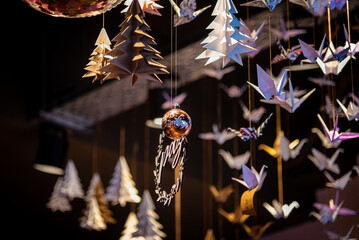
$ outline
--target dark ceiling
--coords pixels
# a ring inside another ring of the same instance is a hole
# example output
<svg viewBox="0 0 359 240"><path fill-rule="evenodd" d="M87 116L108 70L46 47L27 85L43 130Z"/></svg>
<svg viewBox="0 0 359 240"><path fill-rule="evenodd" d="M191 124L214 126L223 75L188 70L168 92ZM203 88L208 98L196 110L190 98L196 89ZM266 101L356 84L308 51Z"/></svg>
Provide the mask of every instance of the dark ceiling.
<svg viewBox="0 0 359 240"><path fill-rule="evenodd" d="M0 88L1 129L0 144L4 166L0 167L0 178L4 211L5 231L10 233L13 239L32 237L39 239L118 239L130 210L136 209L136 205L131 204L124 207L111 207L118 224L110 225L106 231L100 232L83 230L79 226L78 219L86 205L79 198L72 202L74 210L68 213L52 212L45 207L57 177L37 171L31 168L39 147L38 128L42 121L38 111L51 109L102 85L92 84L90 78L81 78L98 34L102 26L102 16L75 19L55 18L33 10L21 0L6 2L6 18L3 13L3 46L5 66ZM209 132L213 123L220 123L223 128L234 125L245 126L249 123L242 119L237 100L230 99L218 87L218 80L207 77L181 88L179 92L186 91L189 95L181 107L189 113L193 121L193 128L189 136L189 159L186 164L182 195L182 239L202 239L207 229L212 226L217 237L248 239L241 226L231 224L217 214L216 203L212 201L208 189L209 184L226 186L232 182L231 177L240 174L229 169L218 156L217 151L220 147L214 143L202 141L197 137L200 132ZM69 130L70 142L67 157L74 160L85 190L94 171L92 156L94 145L99 147L97 169L106 187L120 152L125 154L140 193L149 188L155 201L152 172L157 145L159 130L147 128L144 123L156 110L156 105L163 100L158 89L150 91L149 100L144 104L96 125L92 135ZM296 200L302 205L286 220L281 219L268 229L269 234L315 220L309 217L317 190L324 188L326 178L306 157L312 146L322 150L330 155L334 151L322 149L319 139L310 131L312 127L321 127L316 116L329 89L316 86L306 80L308 75L321 77L320 69L292 73L292 81L303 90L318 87L316 91L293 115L281 110L282 128L290 140L307 137L309 141L298 158L285 162L283 166L284 192L284 202ZM276 161L262 151L256 151L254 164L258 169L263 163L268 166L268 176L262 189L257 195L258 216L249 218L248 224L262 224L274 218L261 208L261 203L277 197L277 186ZM170 3L163 0L158 2L165 7L161 11L162 17L146 14L146 20L157 43L156 47L164 56L171 53ZM206 28L213 18L209 9L191 23L178 27L178 49L204 38L209 32ZM346 150L340 157L340 167L343 174L356 163L358 140L349 140L340 146ZM124 19L122 4L105 14L105 27L111 39L119 32L118 26ZM174 239L174 204L166 208L156 202L157 212L169 239ZM349 64L338 77L334 78L338 86L335 91L336 96L341 100L351 89ZM247 62L243 68L238 65L237 70L225 76L222 81L228 85L232 84L243 85L247 80ZM272 145L276 134L274 117L256 144ZM265 48L251 63L251 75L255 82L255 64L269 68L269 51ZM327 29L325 24L309 29L303 39L309 42L314 38L318 44ZM221 148L242 153L250 149L250 143L235 141L224 144ZM298 6L290 4L290 18L296 22L311 15ZM263 9L239 7L240 1L234 1L242 18L259 13L268 14L268 10ZM222 208L232 211L236 201L244 188L236 185L237 191ZM359 133L359 123L340 118L341 131L349 128ZM354 87L358 96L358 61L353 61ZM343 43L342 27L333 36L336 44ZM283 62L273 66L274 76L289 62ZM346 15L334 19L333 25L341 25L346 22ZM214 7L216 1L198 1L198 9L211 3ZM355 16L359 13L356 9L351 12L352 25L356 25ZM120 142L120 130L125 128L125 142ZM255 106L263 105L259 100L259 94L255 93ZM359 33L352 30L352 40L359 40ZM172 183L172 175L167 171L164 179ZM275 112L274 105L265 105L268 112ZM273 55L278 53L277 46L272 46ZM248 94L244 93L243 98L247 102ZM297 39L291 39L292 45L296 43ZM358 222L358 217L349 219Z"/></svg>

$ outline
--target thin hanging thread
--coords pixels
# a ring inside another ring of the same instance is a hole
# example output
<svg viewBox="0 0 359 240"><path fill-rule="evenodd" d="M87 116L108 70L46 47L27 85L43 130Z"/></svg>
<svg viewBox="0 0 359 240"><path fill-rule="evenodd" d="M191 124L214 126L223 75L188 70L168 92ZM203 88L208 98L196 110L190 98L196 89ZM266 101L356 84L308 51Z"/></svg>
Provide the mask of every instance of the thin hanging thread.
<svg viewBox="0 0 359 240"><path fill-rule="evenodd" d="M172 94L173 88L172 84L173 80L173 23L173 9L171 6L171 11L170 16L171 14L170 21L171 26L170 29L170 42L171 40L170 47L170 95L171 107L173 104L173 92Z"/></svg>
<svg viewBox="0 0 359 240"><path fill-rule="evenodd" d="M102 20L102 28L104 28L105 22L105 13L103 13Z"/></svg>
<svg viewBox="0 0 359 240"><path fill-rule="evenodd" d="M330 43L332 42L331 27L331 17L330 10L331 9L327 8L328 27L329 44ZM332 112L333 128L335 124L335 114L334 97L334 88L335 87L331 86L331 94L332 108ZM331 72L330 76L330 80L333 81L333 75Z"/></svg>
<svg viewBox="0 0 359 240"><path fill-rule="evenodd" d="M98 149L99 135L101 130L100 125L96 127L96 130L93 138L92 151L92 174L98 172Z"/></svg>
<svg viewBox="0 0 359 240"><path fill-rule="evenodd" d="M349 1L346 2L347 17L348 33L349 42L351 43L351 35L350 18L350 12ZM351 75L351 80L352 96L352 101L354 104L354 86L353 69L352 58L350 58Z"/></svg>

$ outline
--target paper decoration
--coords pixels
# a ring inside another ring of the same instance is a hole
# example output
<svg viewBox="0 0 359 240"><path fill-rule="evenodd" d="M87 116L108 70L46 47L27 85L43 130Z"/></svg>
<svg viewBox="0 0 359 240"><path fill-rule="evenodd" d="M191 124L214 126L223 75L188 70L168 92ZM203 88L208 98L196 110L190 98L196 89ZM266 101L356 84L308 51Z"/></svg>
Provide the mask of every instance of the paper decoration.
<svg viewBox="0 0 359 240"><path fill-rule="evenodd" d="M71 201L75 198L83 198L84 196L84 191L75 165L73 161L74 160L69 159L66 165L63 177L63 180L61 188L61 192L67 196Z"/></svg>
<svg viewBox="0 0 359 240"><path fill-rule="evenodd" d="M229 185L219 190L213 185L211 185L210 184L209 189L212 194L214 198L217 203L224 203L226 202L233 191L233 187L232 184Z"/></svg>
<svg viewBox="0 0 359 240"><path fill-rule="evenodd" d="M182 0L179 7L173 0L169 0L176 14L174 17L174 27L188 23L192 21L207 9L211 7L211 5L209 5L201 9L197 10L196 11L197 7L196 0Z"/></svg>
<svg viewBox="0 0 359 240"><path fill-rule="evenodd" d="M82 76L82 78L89 77L94 77L92 81L93 82L100 80L101 85L104 81L104 79L106 75L105 72L99 70L108 64L109 60L113 59L112 58L111 56L107 55L111 50L111 42L109 38L105 29L106 28L102 28L98 37L95 43L96 48L94 50L91 54L90 61L85 68L88 72Z"/></svg>
<svg viewBox="0 0 359 240"><path fill-rule="evenodd" d="M301 150L303 146L308 140L309 139L304 138L300 142L298 138L291 142L284 136L284 132L280 131L276 138L274 142L273 147L270 147L264 144L260 144L258 147L259 150L264 150L274 158L281 156L284 161L288 161L289 159L293 159L297 157L300 153Z"/></svg>
<svg viewBox="0 0 359 240"><path fill-rule="evenodd" d="M158 10L163 8L164 7L157 3L155 3L159 0L138 0L139 2L139 4L143 12L152 14L153 15L162 16ZM125 0L124 5L127 6L126 8L121 11L122 13L127 12L133 0Z"/></svg>
<svg viewBox="0 0 359 240"><path fill-rule="evenodd" d="M245 128L240 128L240 130L239 131L232 128L227 128L227 131L231 132L235 134L239 137L244 141L246 141L252 138L256 139L262 135L262 132L265 126L266 125L273 114L272 112L267 118L257 129L253 127Z"/></svg>
<svg viewBox="0 0 359 240"><path fill-rule="evenodd" d="M205 236L204 240L216 240L216 238L215 237L212 229L208 229Z"/></svg>
<svg viewBox="0 0 359 240"><path fill-rule="evenodd" d="M240 224L245 222L245 221L249 216L242 213L241 209L238 205L233 212L228 212L222 209L223 208L218 208L218 213L225 217L230 223L235 224Z"/></svg>
<svg viewBox="0 0 359 240"><path fill-rule="evenodd" d="M335 142L339 140L347 140L359 137L359 133L345 132L339 133L338 122L338 117L337 115L333 130L329 130L326 125L324 121L318 113L317 116L319 119L321 123L324 133L331 142Z"/></svg>
<svg viewBox="0 0 359 240"><path fill-rule="evenodd" d="M339 10L341 10L348 0L332 0L326 5L331 9L329 10L334 10L336 8Z"/></svg>
<svg viewBox="0 0 359 240"><path fill-rule="evenodd" d="M324 77L320 78L308 77L308 80L316 84L321 87L326 86L336 86L336 83L333 81L326 79L325 75Z"/></svg>
<svg viewBox="0 0 359 240"><path fill-rule="evenodd" d="M250 151L246 151L246 152L240 155L234 156L229 152L222 149L219 149L218 152L222 157L230 168L232 169L241 170L242 166L243 165L247 164L248 161L250 157Z"/></svg>
<svg viewBox="0 0 359 240"><path fill-rule="evenodd" d="M328 236L329 240L354 240L357 238L350 238L350 236L355 226L356 225L352 225L352 227L351 227L346 235L347 236L342 236L338 234L333 232L326 229L324 229L324 233Z"/></svg>
<svg viewBox="0 0 359 240"><path fill-rule="evenodd" d="M359 100L356 106L351 100L349 103L347 109L337 98L337 102L340 107L347 118L350 121L354 120L357 121L359 120Z"/></svg>
<svg viewBox="0 0 359 240"><path fill-rule="evenodd" d="M240 100L239 99L239 103L243 112L243 114L242 115L245 120L250 121L254 123L258 123L264 114L265 112L266 114L266 109L262 106L258 107L260 108L252 109L250 112L249 110L245 104Z"/></svg>
<svg viewBox="0 0 359 240"><path fill-rule="evenodd" d="M206 49L203 53L199 55L196 59L202 59L209 58L205 65L207 65L218 60L222 60L222 69L229 63L231 59L237 63L243 66L241 55L239 55L245 53L256 50L248 45L244 44L239 40L251 39L237 28L242 26L241 22L233 14L238 13L232 1L233 0L217 0L217 2L212 13L212 16L217 16L214 20L206 29L213 29L209 35L202 43Z"/></svg>
<svg viewBox="0 0 359 240"><path fill-rule="evenodd" d="M294 113L299 106L307 99L309 98L309 97L316 89L314 88L306 94L300 98L298 98L294 97L293 91L293 87L290 78L289 80L289 90L290 96L284 100L280 97L276 96L275 95L273 99L261 99L261 102L264 102L270 104L276 104L280 105L281 108L283 108L290 113Z"/></svg>
<svg viewBox="0 0 359 240"><path fill-rule="evenodd" d="M233 133L229 132L225 129L224 129L220 132L219 132L217 124L213 124L212 127L212 131L214 132L201 133L197 136L200 138L204 140L214 140L218 143L216 144L222 145L227 141L235 137L236 135Z"/></svg>
<svg viewBox="0 0 359 240"><path fill-rule="evenodd" d="M264 20L258 29L256 30L250 31L250 30L242 19L240 17L240 21L243 26L242 25L239 29L240 31L248 36L252 37L249 39L239 40L243 43L252 47L253 48L257 49L254 51L249 52L248 55L249 58L253 58L260 52L263 47L264 46L257 46L256 41L258 38L258 36L262 29L265 23Z"/></svg>
<svg viewBox="0 0 359 240"><path fill-rule="evenodd" d="M132 234L133 239L153 239L160 240L166 237L166 235L161 229L164 227L157 221L159 217L155 211L155 206L149 191L148 190L144 190L141 201L138 208L136 215L138 220L136 227L138 230Z"/></svg>
<svg viewBox="0 0 359 240"><path fill-rule="evenodd" d="M219 81L223 79L224 75L228 74L228 73L232 72L237 68L233 65L229 66L224 68L222 68L220 63L219 62L215 62L210 65L214 65L216 67L208 67L204 68L201 70L202 74L209 76L209 77L217 79Z"/></svg>
<svg viewBox="0 0 359 240"><path fill-rule="evenodd" d="M317 135L321 141L323 147L325 147L327 149L334 148L338 148L342 141L343 140L338 140L335 142L333 142L321 132L321 130L317 128L312 128L312 132L317 134Z"/></svg>
<svg viewBox="0 0 359 240"><path fill-rule="evenodd" d="M109 63L109 64L99 70L107 73L104 80L123 77L124 76L132 76L132 86L136 83L139 78L150 80L157 82L162 83L157 74L167 74L166 66L155 61L154 59L162 59L159 52L150 45L156 45L153 37L152 37L146 32L151 30L148 24L144 20L144 14L139 4L138 0L133 0L133 1L125 15L125 20L120 25L121 29L120 32L112 41L116 42L112 50L107 54L113 58Z"/></svg>
<svg viewBox="0 0 359 240"><path fill-rule="evenodd" d="M280 42L278 38L277 38L276 42L279 49L280 50L280 54L276 55L271 61L271 64L275 64L280 62L284 60L289 60L293 63L299 56L302 52L300 45L296 45L292 47L289 49L285 49L281 43Z"/></svg>
<svg viewBox="0 0 359 240"><path fill-rule="evenodd" d="M282 2L282 0L254 0L249 2L241 4L240 6L247 6L263 8L267 8L272 12L275 8L276 6Z"/></svg>
<svg viewBox="0 0 359 240"><path fill-rule="evenodd" d="M316 50L310 45L299 39L298 40L302 50L303 54L306 59L302 60L301 59L301 64L305 63L303 62L316 63L316 62L317 57L318 58L322 59L321 58L324 52L324 46L326 35L324 35L323 39L320 45L318 50Z"/></svg>
<svg viewBox="0 0 359 240"><path fill-rule="evenodd" d="M187 93L185 92L179 94L171 99L171 97L166 91L162 91L162 95L166 101L161 105L161 109L169 109L177 105L181 105L183 101L184 101L187 96Z"/></svg>
<svg viewBox="0 0 359 240"><path fill-rule="evenodd" d="M272 78L257 64L257 72L258 86L255 85L249 82L246 83L248 83L259 93L267 100L268 100L276 96L282 100L286 99L285 98L285 94L283 91L287 78L287 70L285 70L280 81L281 82L276 83L274 79Z"/></svg>
<svg viewBox="0 0 359 240"><path fill-rule="evenodd" d="M241 211L243 214L252 216L256 216L256 211L254 203L255 202L254 199L255 194L257 191L259 187L258 184L255 188L244 191L241 197L240 204Z"/></svg>
<svg viewBox="0 0 359 240"><path fill-rule="evenodd" d="M112 177L106 190L105 199L113 205L119 204L123 207L129 202L139 203L141 199L138 195L138 191L135 187L135 184L132 178L129 167L126 160L124 156L120 156L115 167Z"/></svg>
<svg viewBox="0 0 359 240"><path fill-rule="evenodd" d="M320 107L320 110L325 112L329 117L331 119L335 118L337 115L339 118L344 117L345 117L345 115L341 108L339 107L334 106L334 105L329 96L327 94L325 97L325 105ZM343 101L344 102L345 98Z"/></svg>
<svg viewBox="0 0 359 240"><path fill-rule="evenodd" d="M329 182L326 183L326 186L329 187L337 189L344 190L348 182L351 178L352 170L349 171L341 177L337 179L334 179L328 172L324 171L324 175L326 176L329 181Z"/></svg>
<svg viewBox="0 0 359 240"><path fill-rule="evenodd" d="M155 180L155 192L158 196L157 201L169 206L176 193L179 191L180 185L183 180L183 175L184 165L187 158L187 139L188 138L184 137L174 140L164 149L163 144L165 134L162 132L159 138L159 143L157 151L157 155L155 159L154 182ZM179 172L175 182L172 186L168 193L161 188L163 168L170 159L172 161L171 166L172 170L176 169L176 168L179 163Z"/></svg>
<svg viewBox="0 0 359 240"><path fill-rule="evenodd" d="M130 212L125 223L124 228L124 229L121 234L122 234L119 240L129 240L133 239L132 236L132 234L139 230L137 228L138 220L135 212Z"/></svg>
<svg viewBox="0 0 359 240"><path fill-rule="evenodd" d="M272 205L271 205L266 202L263 203L263 205L272 216L277 219L283 218L287 218L294 208L299 208L299 203L296 201L291 202L288 206L288 204L281 204L278 200L274 199L273 201L272 199Z"/></svg>
<svg viewBox="0 0 359 240"><path fill-rule="evenodd" d="M259 240L267 229L269 229L267 228L273 224L273 223L274 222L270 221L263 225L254 225L250 227L247 224L243 223L241 224L245 231L246 231L247 235L251 237L254 240Z"/></svg>
<svg viewBox="0 0 359 240"><path fill-rule="evenodd" d="M326 155L314 148L312 148L311 153L312 151L312 155L309 154L308 157L319 170L321 171L325 170L325 169L334 173L338 174L341 172L340 171L339 167L335 162L339 154L339 153L343 153L345 151L341 148L338 148L333 155L329 158Z"/></svg>
<svg viewBox="0 0 359 240"><path fill-rule="evenodd" d="M359 52L359 41L355 44L350 42L348 32L346 28L345 24L343 24L345 38L346 40L345 46L343 47L339 47L337 48L344 52L347 50L349 50L348 51L347 55L354 59L356 59L355 54Z"/></svg>
<svg viewBox="0 0 359 240"><path fill-rule="evenodd" d="M107 229L107 226L103 218L102 218L98 203L95 198L93 196L87 204L87 207L82 218L80 218L80 227L84 229L91 230L101 231Z"/></svg>
<svg viewBox="0 0 359 240"><path fill-rule="evenodd" d="M256 188L257 187L256 191L259 191L261 188L267 174L264 170L268 167L265 165L263 165L259 173L255 170L253 166L252 165L250 170L246 165L243 165L242 168L243 176L243 180L232 177L232 181L233 180L241 184L250 190L252 190Z"/></svg>
<svg viewBox="0 0 359 240"><path fill-rule="evenodd" d="M279 39L277 40L282 40L282 39L286 42L291 38L307 33L308 32L304 29L287 29L286 26L285 22L283 18L280 19L280 24L281 30L279 30L275 28L270 28L271 32Z"/></svg>
<svg viewBox="0 0 359 240"><path fill-rule="evenodd" d="M317 219L323 224L325 224L329 222L335 222L336 219L338 215L348 216L351 215L356 215L356 211L346 208L342 208L344 201L342 201L338 206L339 196L339 191L337 191L336 194L335 201L332 199L330 199L329 204L318 203L314 203L313 205L318 211L319 209L319 213L315 212L310 212L310 215L314 216Z"/></svg>
<svg viewBox="0 0 359 240"><path fill-rule="evenodd" d="M247 84L243 84L243 85L239 87L235 85L230 85L232 86L228 87L222 83L219 83L218 86L223 89L228 96L228 97L233 98L240 98L243 94L248 88L248 86Z"/></svg>
<svg viewBox="0 0 359 240"><path fill-rule="evenodd" d="M289 1L295 4L300 5L306 8L310 9L315 13L316 13L320 11L326 7L327 5L331 0L291 0Z"/></svg>
<svg viewBox="0 0 359 240"><path fill-rule="evenodd" d="M349 52L349 47L345 48L347 49L343 49L333 50L334 46L332 42L330 42L328 47L329 51L326 51L326 53L323 60L319 58L316 59L316 61L323 73L326 75L330 74L339 75L342 70L351 58L350 56L347 56L348 50Z"/></svg>
<svg viewBox="0 0 359 240"><path fill-rule="evenodd" d="M54 212L58 211L63 212L71 211L72 209L70 202L67 196L61 192L61 189L63 181L62 177L58 177L53 189L53 191L49 200L46 205L49 209Z"/></svg>

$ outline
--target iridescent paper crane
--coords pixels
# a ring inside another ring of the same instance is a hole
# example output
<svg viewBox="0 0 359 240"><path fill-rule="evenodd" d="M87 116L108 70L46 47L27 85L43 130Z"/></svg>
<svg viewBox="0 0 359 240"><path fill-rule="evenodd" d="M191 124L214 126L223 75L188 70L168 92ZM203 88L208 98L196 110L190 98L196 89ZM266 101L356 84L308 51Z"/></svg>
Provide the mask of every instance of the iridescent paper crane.
<svg viewBox="0 0 359 240"><path fill-rule="evenodd" d="M324 121L318 113L317 116L318 117L320 121L324 132L327 137L331 142L335 142L339 140L347 140L359 137L359 133L347 132L345 132L339 133L338 122L338 117L337 115L333 130L329 130Z"/></svg>
<svg viewBox="0 0 359 240"><path fill-rule="evenodd" d="M329 51L327 50L323 60L319 58L315 59L319 67L325 75L331 74L338 75L339 75L348 62L352 56L348 56L349 48L350 47L344 48L346 49L341 48L335 49L333 44L331 41L328 46Z"/></svg>
<svg viewBox="0 0 359 240"><path fill-rule="evenodd" d="M288 204L281 204L278 200L274 199L273 201L272 199L272 205L271 205L266 202L263 203L263 207L265 207L268 212L275 218L278 219L283 218L287 218L294 208L299 208L299 203L296 201L291 202L288 206Z"/></svg>
<svg viewBox="0 0 359 240"><path fill-rule="evenodd" d="M244 186L250 190L254 189L258 186L259 187L255 190L258 191L262 188L261 187L267 174L264 170L268 167L265 165L263 165L259 173L255 170L253 166L252 165L250 170L246 165L243 164L242 168L243 176L243 180L232 177L232 180L236 181Z"/></svg>
<svg viewBox="0 0 359 240"><path fill-rule="evenodd" d="M341 10L348 0L332 0L326 5L331 9L329 10L334 10L336 8L339 10Z"/></svg>
<svg viewBox="0 0 359 240"><path fill-rule="evenodd" d="M306 59L300 61L302 65L304 62L316 63L316 59L319 58L321 58L324 52L325 52L324 47L326 35L324 35L323 39L320 46L318 50L316 50L310 45L299 39L298 40L302 50L303 54Z"/></svg>
<svg viewBox="0 0 359 240"><path fill-rule="evenodd" d="M289 1L295 4L300 5L308 9L310 9L315 13L316 13L322 9L328 6L326 5L332 0L291 0Z"/></svg>
<svg viewBox="0 0 359 240"><path fill-rule="evenodd" d="M359 99L355 96L353 97L356 103L356 104L352 101L349 102L348 107L345 107L342 102L340 102L337 98L337 102L340 107L349 121L356 120L354 121L358 121L359 119Z"/></svg>
<svg viewBox="0 0 359 240"><path fill-rule="evenodd" d="M327 149L334 148L338 148L342 141L343 140L337 140L336 142L332 142L320 129L316 128L313 128L311 129L312 133L318 134L317 135L321 141L323 147L325 147Z"/></svg>
<svg viewBox="0 0 359 240"><path fill-rule="evenodd" d="M282 0L254 0L249 2L241 4L240 6L247 6L263 8L267 8L272 12L275 8L276 6L282 2Z"/></svg>
<svg viewBox="0 0 359 240"><path fill-rule="evenodd" d="M209 5L201 9L197 10L197 5L196 0L182 0L182 1L179 6L172 0L169 0L172 6L176 13L174 20L174 27L191 22L192 21L207 9L211 7L211 5Z"/></svg>
<svg viewBox="0 0 359 240"><path fill-rule="evenodd" d="M271 31L278 39L279 40L283 39L286 42L291 38L295 37L299 35L305 34L307 31L304 29L290 29L288 30L285 23L283 18L281 18L280 21L281 30L279 30L275 28L271 28Z"/></svg>
<svg viewBox="0 0 359 240"><path fill-rule="evenodd" d="M258 40L258 36L262 29L265 23L264 21L257 30L253 30L251 31L247 26L244 21L240 18L240 21L243 26L240 27L239 30L248 36L252 37L249 39L240 40L241 42L250 46L256 49L255 51L252 51L248 53L248 57L250 58L254 58L261 50L263 47L262 45L258 46L256 43L257 38Z"/></svg>

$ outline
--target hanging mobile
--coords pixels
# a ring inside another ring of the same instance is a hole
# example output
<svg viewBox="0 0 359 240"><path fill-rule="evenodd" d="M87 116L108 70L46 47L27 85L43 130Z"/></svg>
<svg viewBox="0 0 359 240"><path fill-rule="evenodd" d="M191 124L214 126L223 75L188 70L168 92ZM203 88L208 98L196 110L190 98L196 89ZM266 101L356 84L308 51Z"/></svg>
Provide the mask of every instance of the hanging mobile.
<svg viewBox="0 0 359 240"><path fill-rule="evenodd" d="M187 157L187 143L188 141L186 137L190 132L192 125L191 119L187 113L179 108L179 105L175 105L175 107L167 112L162 119L162 133L160 134L157 155L155 159L155 168L154 172L155 180L155 191L158 196L157 201L161 202L165 205L170 205L172 198L174 198L180 187L183 177L184 164ZM161 188L163 166L164 168L166 164L169 160L174 171L179 163L179 172L176 181L172 186L169 192L167 192ZM163 149L163 144L165 135L166 136L173 141Z"/></svg>

